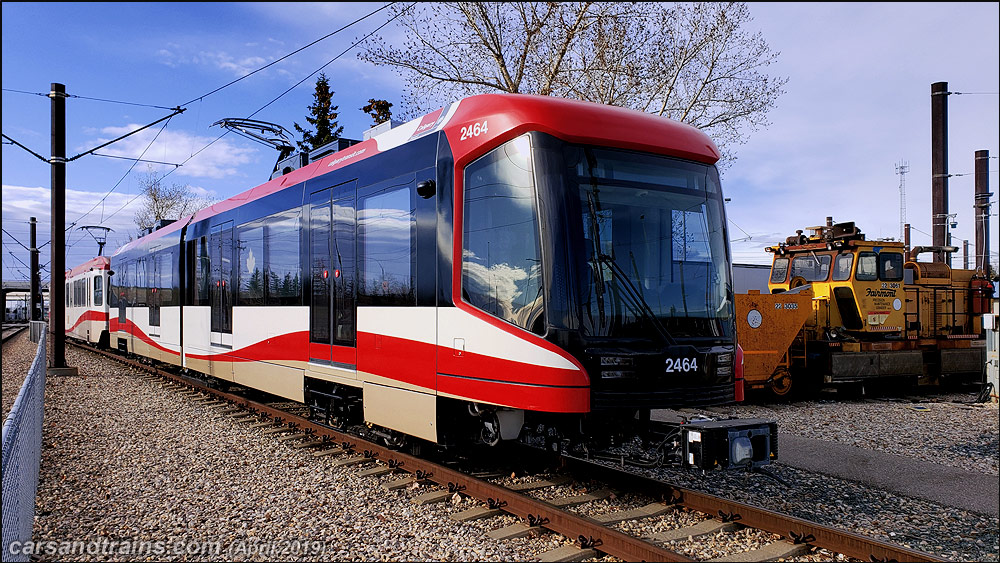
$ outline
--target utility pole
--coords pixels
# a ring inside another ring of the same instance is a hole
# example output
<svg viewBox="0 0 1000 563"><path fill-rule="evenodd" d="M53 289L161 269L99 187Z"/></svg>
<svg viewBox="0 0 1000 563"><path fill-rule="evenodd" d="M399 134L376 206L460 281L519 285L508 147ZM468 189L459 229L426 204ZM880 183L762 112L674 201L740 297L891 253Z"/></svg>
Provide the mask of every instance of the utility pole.
<svg viewBox="0 0 1000 563"><path fill-rule="evenodd" d="M951 246L948 237L948 145L948 115L947 96L949 95L947 82L936 82L931 85L931 123L932 199L932 244L936 247ZM933 255L933 261L950 263L950 253L936 250Z"/></svg>
<svg viewBox="0 0 1000 563"><path fill-rule="evenodd" d="M37 237L36 232L37 224L36 217L30 217L29 226L29 247L30 258L29 262L30 276L30 303L29 316L28 320L35 321L41 321L43 317L42 314L42 304L40 283L41 277L39 263L39 251L37 247Z"/></svg>
<svg viewBox="0 0 1000 563"><path fill-rule="evenodd" d="M992 279L991 274L989 225L990 209L990 198L993 194L989 190L989 178L988 174L989 150L976 150L975 155L975 200L974 204L975 212L975 268L983 273L988 279Z"/></svg>
<svg viewBox="0 0 1000 563"><path fill-rule="evenodd" d="M52 83L49 95L51 102L51 157L49 161L51 166L51 233L50 242L51 250L50 269L49 352L48 375L77 375L77 367L67 367L65 357L65 222L66 159L65 110L66 92L64 84Z"/></svg>

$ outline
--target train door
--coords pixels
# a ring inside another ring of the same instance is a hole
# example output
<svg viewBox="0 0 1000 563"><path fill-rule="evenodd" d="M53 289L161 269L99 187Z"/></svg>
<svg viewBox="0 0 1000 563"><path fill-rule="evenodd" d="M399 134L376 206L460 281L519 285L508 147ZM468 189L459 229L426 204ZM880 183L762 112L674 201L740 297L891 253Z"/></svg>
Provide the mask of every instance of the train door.
<svg viewBox="0 0 1000 563"><path fill-rule="evenodd" d="M232 348L232 285L233 249L233 221L228 221L212 228L210 232L210 250L211 276L209 289L210 293L210 343L214 346Z"/></svg>
<svg viewBox="0 0 1000 563"><path fill-rule="evenodd" d="M149 335L155 342L159 339L161 334L160 321L160 315L161 295L158 290L159 285L158 281L160 274L159 253L154 248L147 259L146 264L148 290L149 320ZM155 349L150 351L152 356L156 353Z"/></svg>
<svg viewBox="0 0 1000 563"><path fill-rule="evenodd" d="M331 188L314 192L310 198L309 228L310 234L310 322L309 361L320 363L329 363L332 359L331 316L331 282L330 278L332 230L331 209Z"/></svg>
<svg viewBox="0 0 1000 563"><path fill-rule="evenodd" d="M128 277L127 302L125 310L126 314L125 326L126 334L127 350L131 353L135 353L135 318L137 309L139 305L139 278L137 274L142 265L141 261L137 260L130 260L128 264Z"/></svg>
<svg viewBox="0 0 1000 563"><path fill-rule="evenodd" d="M355 180L335 187L314 192L309 199L310 263L310 322L309 361L351 369L356 366L355 329Z"/></svg>
<svg viewBox="0 0 1000 563"><path fill-rule="evenodd" d="M127 323L128 290L129 286L129 265L127 262L121 264L117 273L117 282L114 288L118 291L117 300L117 323L115 329L116 342L115 343L117 349L127 351L127 335L126 331Z"/></svg>
<svg viewBox="0 0 1000 563"><path fill-rule="evenodd" d="M432 441L438 440L436 371L436 326L435 289L436 277L434 200L426 190L418 196L417 179L434 178L434 168L405 174L358 189L357 208L358 296L357 319L357 376L363 381L364 421Z"/></svg>

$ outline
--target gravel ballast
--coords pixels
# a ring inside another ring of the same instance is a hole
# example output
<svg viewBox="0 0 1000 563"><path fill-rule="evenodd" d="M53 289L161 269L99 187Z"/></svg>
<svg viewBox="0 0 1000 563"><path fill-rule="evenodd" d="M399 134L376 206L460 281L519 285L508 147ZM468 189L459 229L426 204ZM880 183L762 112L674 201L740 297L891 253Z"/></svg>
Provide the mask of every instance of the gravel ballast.
<svg viewBox="0 0 1000 563"><path fill-rule="evenodd" d="M30 342L27 329L12 337L12 338L2 346L2 384L2 412L5 420L13 405L18 393L26 378L27 372L36 354L37 344Z"/></svg>
<svg viewBox="0 0 1000 563"><path fill-rule="evenodd" d="M497 542L485 533L516 521L511 515L459 524L446 516L475 505L473 500L456 497L450 502L415 507L409 499L429 489L425 485L387 492L379 484L397 477L359 478L356 468L335 467L335 456L317 458L248 426L220 416L207 407L140 377L138 370L69 347L66 361L80 369L80 376L49 378L46 396L45 435L33 541L71 549L67 542L85 542L80 549L67 553L38 554L40 560L384 560L527 560L570 541L555 534ZM888 540L955 560L998 561L998 520L895 495L855 483L779 465L772 472L796 486L791 490L761 475L714 474L706 476L679 470L662 470L654 473L678 484ZM695 543L667 547L698 557L718 556L716 542L735 540L751 550L774 538L749 530L726 539L701 538ZM614 525L636 536L699 520L705 516L677 510L660 517ZM859 432L875 436L899 432L885 426L888 416L852 418L850 405L842 413L835 403L824 407L823 419L853 420ZM621 510L649 502L624 494L573 509L588 514ZM779 430L802 432L811 415L794 415L795 405L780 405ZM932 425L953 425L969 417L965 409L942 412ZM537 495L574 494L598 484L575 483L556 490L537 491ZM950 448L949 436L928 432L929 447ZM962 454L971 459L996 457L996 451L970 449ZM796 558L804 561L829 560L829 554L818 552ZM5 386L8 349L4 347Z"/></svg>

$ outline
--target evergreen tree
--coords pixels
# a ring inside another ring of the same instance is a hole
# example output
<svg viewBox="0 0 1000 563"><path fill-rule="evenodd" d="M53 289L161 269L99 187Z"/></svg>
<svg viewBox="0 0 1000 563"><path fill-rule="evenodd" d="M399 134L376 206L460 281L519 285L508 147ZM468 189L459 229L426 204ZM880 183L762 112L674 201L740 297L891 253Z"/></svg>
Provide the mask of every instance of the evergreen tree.
<svg viewBox="0 0 1000 563"><path fill-rule="evenodd" d="M308 107L309 113L305 120L316 129L315 133L302 127L298 123L294 123L295 130L302 135L302 141L296 142L300 151L308 151L334 141L338 139L343 130L343 126L338 126L337 120L339 107L332 105L332 99L334 92L330 90L329 80L324 73L319 73L314 94L314 103Z"/></svg>

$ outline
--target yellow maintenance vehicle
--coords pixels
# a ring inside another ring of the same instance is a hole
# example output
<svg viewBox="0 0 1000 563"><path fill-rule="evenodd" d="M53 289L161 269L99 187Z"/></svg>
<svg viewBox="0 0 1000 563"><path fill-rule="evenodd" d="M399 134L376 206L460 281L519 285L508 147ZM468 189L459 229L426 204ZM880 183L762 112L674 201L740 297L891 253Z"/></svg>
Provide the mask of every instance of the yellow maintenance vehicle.
<svg viewBox="0 0 1000 563"><path fill-rule="evenodd" d="M844 384L864 384L875 379L898 378L905 384L936 384L942 377L982 375L985 363L985 341L982 329L982 313L988 313L993 287L987 279L971 270L951 269L947 264L919 262L909 259L902 243L893 241L868 241L853 222L833 224L829 220L827 225L809 228L813 234L805 235L802 230L779 245L765 249L773 255L768 294L756 291L736 295L737 334L744 356L744 374L746 390L767 389L778 397L788 396L794 388L805 390ZM919 248L909 254L915 259Z"/></svg>

